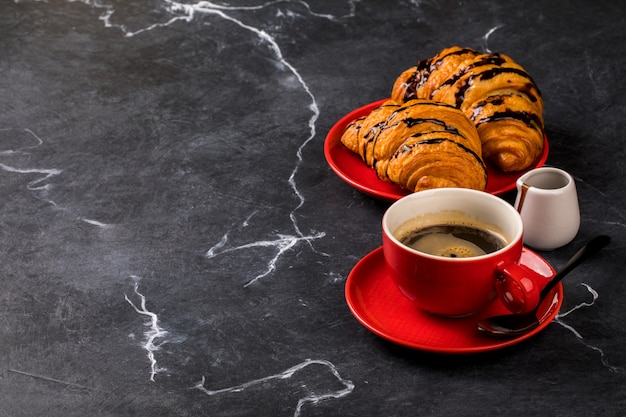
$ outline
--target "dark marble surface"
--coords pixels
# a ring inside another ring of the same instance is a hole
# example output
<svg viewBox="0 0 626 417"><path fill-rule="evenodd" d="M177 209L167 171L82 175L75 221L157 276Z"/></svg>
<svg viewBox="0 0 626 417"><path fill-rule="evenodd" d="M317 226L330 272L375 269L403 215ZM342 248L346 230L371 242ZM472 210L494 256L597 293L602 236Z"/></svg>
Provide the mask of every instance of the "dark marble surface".
<svg viewBox="0 0 626 417"><path fill-rule="evenodd" d="M316 1L174 2L165 0L7 0L0 5L0 416L443 416L622 416L626 414L625 220L623 123L626 118L624 71L626 64L625 4L611 1ZM582 215L581 230L572 244L541 255L557 268L585 241L598 232L612 235L612 245L565 279L562 312L542 333L513 347L477 355L438 355L402 348L374 336L353 318L344 299L345 279L358 260L381 244L380 219L387 205L352 189L331 171L322 153L326 133L339 118L354 108L388 96L394 77L420 60L454 44L507 53L529 70L543 92L550 151L548 163L568 170L576 177Z"/></svg>

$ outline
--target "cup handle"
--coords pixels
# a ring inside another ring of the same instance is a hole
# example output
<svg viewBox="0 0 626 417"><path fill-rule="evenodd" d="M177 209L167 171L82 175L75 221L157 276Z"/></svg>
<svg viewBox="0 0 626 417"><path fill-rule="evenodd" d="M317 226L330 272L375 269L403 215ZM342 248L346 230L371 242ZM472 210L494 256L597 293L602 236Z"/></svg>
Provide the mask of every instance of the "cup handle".
<svg viewBox="0 0 626 417"><path fill-rule="evenodd" d="M515 314L524 314L533 310L538 304L540 300L540 293L541 289L538 284L541 280L545 281L545 277L530 269L517 263L502 263L496 266L496 280L495 285L498 296L500 300L508 310Z"/></svg>

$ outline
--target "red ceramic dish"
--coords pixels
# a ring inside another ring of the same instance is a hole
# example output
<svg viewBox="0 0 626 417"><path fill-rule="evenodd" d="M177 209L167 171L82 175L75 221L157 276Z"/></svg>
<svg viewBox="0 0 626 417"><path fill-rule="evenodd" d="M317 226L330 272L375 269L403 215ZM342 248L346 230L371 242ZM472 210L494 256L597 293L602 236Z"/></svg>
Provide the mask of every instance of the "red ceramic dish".
<svg viewBox="0 0 626 417"><path fill-rule="evenodd" d="M556 316L562 304L562 285L558 284L539 309L538 316L543 318L539 327L520 336L509 338L490 337L479 332L476 323L485 318L510 312L496 299L486 311L476 315L460 318L445 318L432 315L420 310L399 291L387 270L382 248L378 248L366 256L353 268L346 282L345 294L348 305L352 313L361 324L375 334L389 341L411 348L427 351L450 354L462 354L483 352L499 349L519 343L542 331ZM544 259L531 250L524 248L520 262L548 278L554 277L555 271Z"/></svg>
<svg viewBox="0 0 626 417"><path fill-rule="evenodd" d="M364 193L385 201L395 201L411 192L399 186L379 179L374 170L366 165L360 156L350 151L342 145L340 140L346 126L355 119L368 114L388 99L383 99L363 106L352 111L340 119L330 130L325 140L324 151L326 159L333 171L346 182ZM487 161L488 183L485 191L495 195L499 195L514 189L516 180L526 172L533 168L543 166L547 159L549 148L547 138L544 138L544 151L538 159L528 170L512 173L504 173Z"/></svg>

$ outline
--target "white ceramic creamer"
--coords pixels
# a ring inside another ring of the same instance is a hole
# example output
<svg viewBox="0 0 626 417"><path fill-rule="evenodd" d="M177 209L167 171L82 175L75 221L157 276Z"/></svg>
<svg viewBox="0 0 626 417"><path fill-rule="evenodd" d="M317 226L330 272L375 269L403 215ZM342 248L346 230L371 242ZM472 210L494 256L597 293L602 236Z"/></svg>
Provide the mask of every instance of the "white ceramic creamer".
<svg viewBox="0 0 626 417"><path fill-rule="evenodd" d="M571 242L576 235L580 226L580 213L577 193L574 179L570 174L560 169L552 167L542 167L531 170L520 177L516 182L517 192L515 207L521 215L524 228L523 242L526 245L539 250L552 250Z"/></svg>

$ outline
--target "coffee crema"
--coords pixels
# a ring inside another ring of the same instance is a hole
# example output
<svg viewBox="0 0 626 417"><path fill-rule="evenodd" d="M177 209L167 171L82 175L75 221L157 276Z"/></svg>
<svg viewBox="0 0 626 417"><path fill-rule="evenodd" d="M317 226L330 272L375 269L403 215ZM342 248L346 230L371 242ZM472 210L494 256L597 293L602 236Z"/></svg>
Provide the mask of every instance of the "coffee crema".
<svg viewBox="0 0 626 417"><path fill-rule="evenodd" d="M412 249L432 255L453 258L464 258L480 256L494 252L505 247L507 243L504 238L489 230L474 226L454 224L440 224L410 230L398 237L399 241Z"/></svg>

